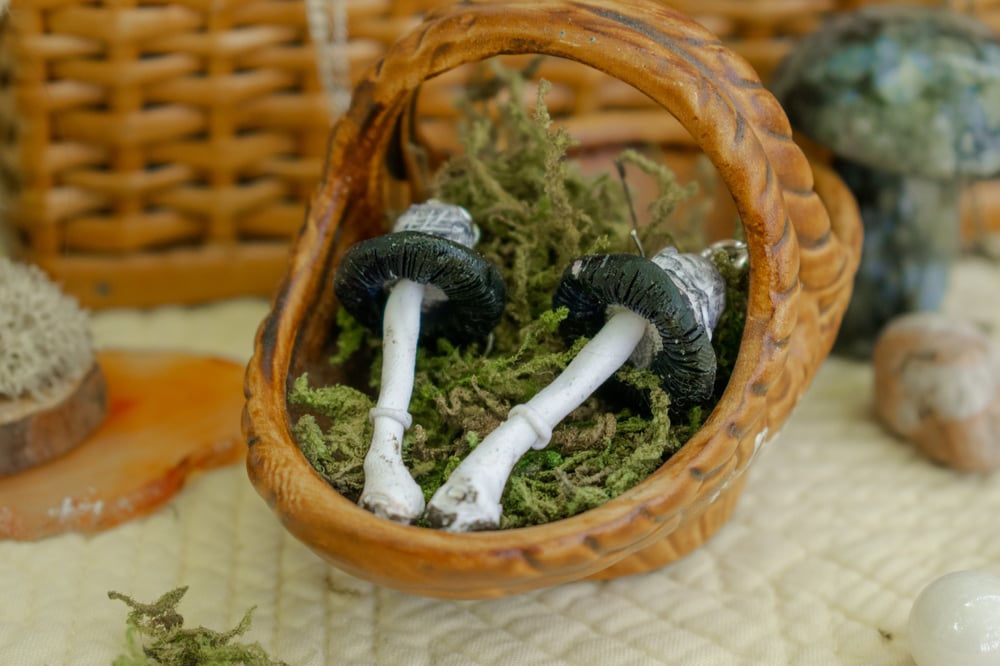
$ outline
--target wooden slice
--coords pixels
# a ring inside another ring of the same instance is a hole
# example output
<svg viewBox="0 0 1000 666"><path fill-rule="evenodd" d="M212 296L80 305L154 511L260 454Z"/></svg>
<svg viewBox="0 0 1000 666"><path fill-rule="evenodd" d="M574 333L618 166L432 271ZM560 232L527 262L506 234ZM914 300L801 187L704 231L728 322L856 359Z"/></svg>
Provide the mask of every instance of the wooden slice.
<svg viewBox="0 0 1000 666"><path fill-rule="evenodd" d="M76 447L104 420L107 410L106 384L100 368L96 363L76 381L43 398L26 397L15 400L0 400L0 477L19 472L43 463Z"/></svg>
<svg viewBox="0 0 1000 666"><path fill-rule="evenodd" d="M70 531L89 533L103 530L155 510L177 493L192 473L242 460L245 450L240 430L243 366L229 361L177 353L151 353L118 351L98 353L98 363L107 382L107 416L91 436L63 455L19 473L0 478L0 538L34 540Z"/></svg>

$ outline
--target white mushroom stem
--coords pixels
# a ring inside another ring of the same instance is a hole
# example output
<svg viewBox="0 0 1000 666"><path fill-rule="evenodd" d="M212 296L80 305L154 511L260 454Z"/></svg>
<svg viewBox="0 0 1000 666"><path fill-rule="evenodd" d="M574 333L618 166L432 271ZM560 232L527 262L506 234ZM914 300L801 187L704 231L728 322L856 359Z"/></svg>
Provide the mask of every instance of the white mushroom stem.
<svg viewBox="0 0 1000 666"><path fill-rule="evenodd" d="M530 449L542 449L548 444L554 427L583 402L630 358L651 325L646 319L628 310L622 309L612 316L554 381L525 403L512 408L507 419L483 440L452 473L447 482L435 493L428 507L428 517L439 526L451 531L465 531L499 526L501 512L500 498L514 465Z"/></svg>
<svg viewBox="0 0 1000 666"><path fill-rule="evenodd" d="M413 422L408 410L413 388L417 345L425 286L407 279L401 279L391 288L383 314L383 358L380 393L375 407L369 411L374 430L372 442L364 460L365 482L359 504L381 517L401 522L412 522L423 514L424 502L422 491L407 469L402 458L403 435Z"/></svg>

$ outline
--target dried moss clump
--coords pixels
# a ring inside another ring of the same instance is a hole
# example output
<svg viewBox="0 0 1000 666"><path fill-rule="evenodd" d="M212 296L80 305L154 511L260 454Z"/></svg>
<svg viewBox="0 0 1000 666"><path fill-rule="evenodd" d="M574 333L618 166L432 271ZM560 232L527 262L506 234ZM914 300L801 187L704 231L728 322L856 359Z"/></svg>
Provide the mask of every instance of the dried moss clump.
<svg viewBox="0 0 1000 666"><path fill-rule="evenodd" d="M509 95L493 101L497 108L491 112L487 103L464 102L461 135L466 151L450 160L436 175L436 198L465 207L482 230L482 238L476 249L505 273L509 302L495 336L498 353L509 353L519 345L521 328L551 306L551 298L565 268L580 255L604 252L626 252L635 248L627 238L632 225L621 183L606 174L591 178L583 177L566 158L575 141L564 129L554 128L543 99L550 86L542 80L533 113L524 106L523 78L497 67L496 71ZM656 176L660 194L652 206L652 223L643 230L645 246L659 249L670 238L665 222L675 207L694 192L694 187L680 187L672 171L634 151L626 151L619 159Z"/></svg>
<svg viewBox="0 0 1000 666"><path fill-rule="evenodd" d="M528 400L562 371L586 340L567 345L557 331L567 312L552 310L551 298L566 266L577 256L601 252L626 252L635 248L628 236L633 226L622 183L610 176L583 177L566 158L574 140L563 130L554 128L543 99L548 86L542 81L533 111L524 106L522 77L495 67L490 92L506 91L504 95L478 95L475 88L462 106L465 153L450 160L436 175L434 197L467 208L483 232L477 250L502 269L509 297L502 320L486 343L458 348L443 340L418 352L411 412L416 425L404 436L404 460L428 499L470 450L506 418L511 406ZM554 521L596 507L634 486L661 465L701 425L703 406L673 415L668 397L653 374L624 367L616 376L620 392L630 394L628 402L593 396L556 427L549 447L527 453L515 468L503 496L502 529ZM294 431L306 456L335 489L356 501L363 485L362 460L371 435L366 416L374 401L368 394L342 386L311 388L306 377L297 379L288 400L309 412L298 421ZM644 247L659 249L671 241L666 219L694 189L680 186L671 170L633 151L625 151L619 161L655 176L660 194L650 207L650 224L642 230ZM332 362L343 363L355 354L369 354L372 360L369 387L376 393L381 372L379 343L346 314L338 315L338 351ZM741 331L745 301L736 298L728 326ZM734 294L739 292L739 276L730 270Z"/></svg>
<svg viewBox="0 0 1000 666"><path fill-rule="evenodd" d="M0 256L0 398L15 399L26 395L41 397L54 388L76 381L90 368L94 360L88 316L73 298L65 294L38 267L17 263Z"/></svg>
<svg viewBox="0 0 1000 666"><path fill-rule="evenodd" d="M158 600L149 604L138 602L126 595L113 591L108 593L109 598L122 601L132 609L127 618L127 652L113 660L113 666L223 666L228 665L259 666L288 666L285 662L272 660L258 643L245 644L232 641L249 630L254 608L249 609L235 628L222 633L201 627L183 628L184 619L175 609L188 588L180 587L164 594Z"/></svg>

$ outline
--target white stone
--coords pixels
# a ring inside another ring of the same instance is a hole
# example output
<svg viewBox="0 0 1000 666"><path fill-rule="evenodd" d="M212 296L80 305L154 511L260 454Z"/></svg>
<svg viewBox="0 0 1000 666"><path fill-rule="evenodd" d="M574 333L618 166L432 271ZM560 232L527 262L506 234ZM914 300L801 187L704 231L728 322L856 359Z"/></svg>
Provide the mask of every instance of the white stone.
<svg viewBox="0 0 1000 666"><path fill-rule="evenodd" d="M909 634L912 656L918 666L995 666L1000 663L1000 578L984 572L972 571L957 571L938 578L921 591L914 602L909 618Z"/></svg>

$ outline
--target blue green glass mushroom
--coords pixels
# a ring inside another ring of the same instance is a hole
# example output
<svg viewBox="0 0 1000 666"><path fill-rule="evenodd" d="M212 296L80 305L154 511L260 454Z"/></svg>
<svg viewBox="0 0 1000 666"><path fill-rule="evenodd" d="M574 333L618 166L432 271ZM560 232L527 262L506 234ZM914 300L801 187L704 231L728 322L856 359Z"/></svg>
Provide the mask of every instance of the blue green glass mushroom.
<svg viewBox="0 0 1000 666"><path fill-rule="evenodd" d="M845 315L837 345L838 351L866 357L879 330L898 313L937 309L946 289L948 269L958 250L958 200L963 185L970 179L991 177L1000 172L1000 42L994 32L971 18L943 8L876 6L832 17L814 34L804 39L781 64L770 86L785 109L794 128L832 151L836 169L858 199L866 234L853 300Z"/></svg>

